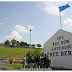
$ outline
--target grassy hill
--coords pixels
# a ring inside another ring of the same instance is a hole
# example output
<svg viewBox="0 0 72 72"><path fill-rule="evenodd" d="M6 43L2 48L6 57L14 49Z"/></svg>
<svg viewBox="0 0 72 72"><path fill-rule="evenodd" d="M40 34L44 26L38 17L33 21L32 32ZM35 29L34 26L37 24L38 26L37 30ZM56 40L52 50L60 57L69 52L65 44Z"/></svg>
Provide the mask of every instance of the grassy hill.
<svg viewBox="0 0 72 72"><path fill-rule="evenodd" d="M6 48L0 48L0 57L4 59L7 59L18 58L22 59L24 55L26 55L30 50L29 48L8 48L4 47ZM42 53L43 53L43 50L40 49ZM30 51L36 50L34 49L30 49L32 50Z"/></svg>

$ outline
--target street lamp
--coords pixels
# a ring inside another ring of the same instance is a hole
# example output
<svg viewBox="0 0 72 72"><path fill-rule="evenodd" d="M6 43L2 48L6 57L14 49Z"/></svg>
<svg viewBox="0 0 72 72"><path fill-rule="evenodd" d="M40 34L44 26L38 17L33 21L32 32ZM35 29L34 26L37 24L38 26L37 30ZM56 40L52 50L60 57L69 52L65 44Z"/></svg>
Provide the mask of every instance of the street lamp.
<svg viewBox="0 0 72 72"><path fill-rule="evenodd" d="M31 55L31 29L29 30L30 32L30 57Z"/></svg>

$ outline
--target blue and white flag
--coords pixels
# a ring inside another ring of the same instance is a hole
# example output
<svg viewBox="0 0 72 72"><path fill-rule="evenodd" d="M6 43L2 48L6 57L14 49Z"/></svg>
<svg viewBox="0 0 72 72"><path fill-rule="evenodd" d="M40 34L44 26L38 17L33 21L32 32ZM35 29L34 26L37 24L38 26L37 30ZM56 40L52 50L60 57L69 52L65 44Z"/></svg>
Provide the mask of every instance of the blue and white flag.
<svg viewBox="0 0 72 72"><path fill-rule="evenodd" d="M67 4L64 6L60 6L59 8L60 12L64 10L69 7L71 7Z"/></svg>

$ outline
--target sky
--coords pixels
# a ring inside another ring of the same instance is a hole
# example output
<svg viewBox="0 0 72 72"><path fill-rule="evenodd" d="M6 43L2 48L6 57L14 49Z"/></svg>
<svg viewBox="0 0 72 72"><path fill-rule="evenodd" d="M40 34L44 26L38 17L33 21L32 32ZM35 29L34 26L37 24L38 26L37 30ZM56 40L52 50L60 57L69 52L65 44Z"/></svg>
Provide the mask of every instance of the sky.
<svg viewBox="0 0 72 72"><path fill-rule="evenodd" d="M70 5L70 7L66 9L61 12L60 11L61 17L62 29L68 31L68 32L72 32L72 1L23 1L21 2L19 1L20 2L16 1L17 2L13 1L12 2L10 1L11 2L8 1L4 2L6 1L1 2L3 1L0 1L0 43L4 43L6 40L10 40L9 41L13 39L13 38L21 42L22 41L29 43L30 43L30 31L29 31L31 28L31 44L41 44L43 48L44 43L51 37L60 29L61 29L60 22L59 10L59 6L62 6L68 4Z"/></svg>

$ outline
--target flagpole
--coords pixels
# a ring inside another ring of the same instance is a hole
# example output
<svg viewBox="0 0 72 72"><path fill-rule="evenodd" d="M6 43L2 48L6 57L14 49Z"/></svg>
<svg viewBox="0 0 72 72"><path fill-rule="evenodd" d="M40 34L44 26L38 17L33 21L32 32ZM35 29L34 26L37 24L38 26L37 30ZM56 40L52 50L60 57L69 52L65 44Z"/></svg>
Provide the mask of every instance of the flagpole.
<svg viewBox="0 0 72 72"><path fill-rule="evenodd" d="M69 7L71 7L67 4L63 6L60 6L59 8L60 20L61 30L62 28L61 17L61 16L60 12L64 10ZM58 4L58 6L59 6L59 5Z"/></svg>
<svg viewBox="0 0 72 72"><path fill-rule="evenodd" d="M59 9L60 20L61 30L62 28L61 17L60 11Z"/></svg>

